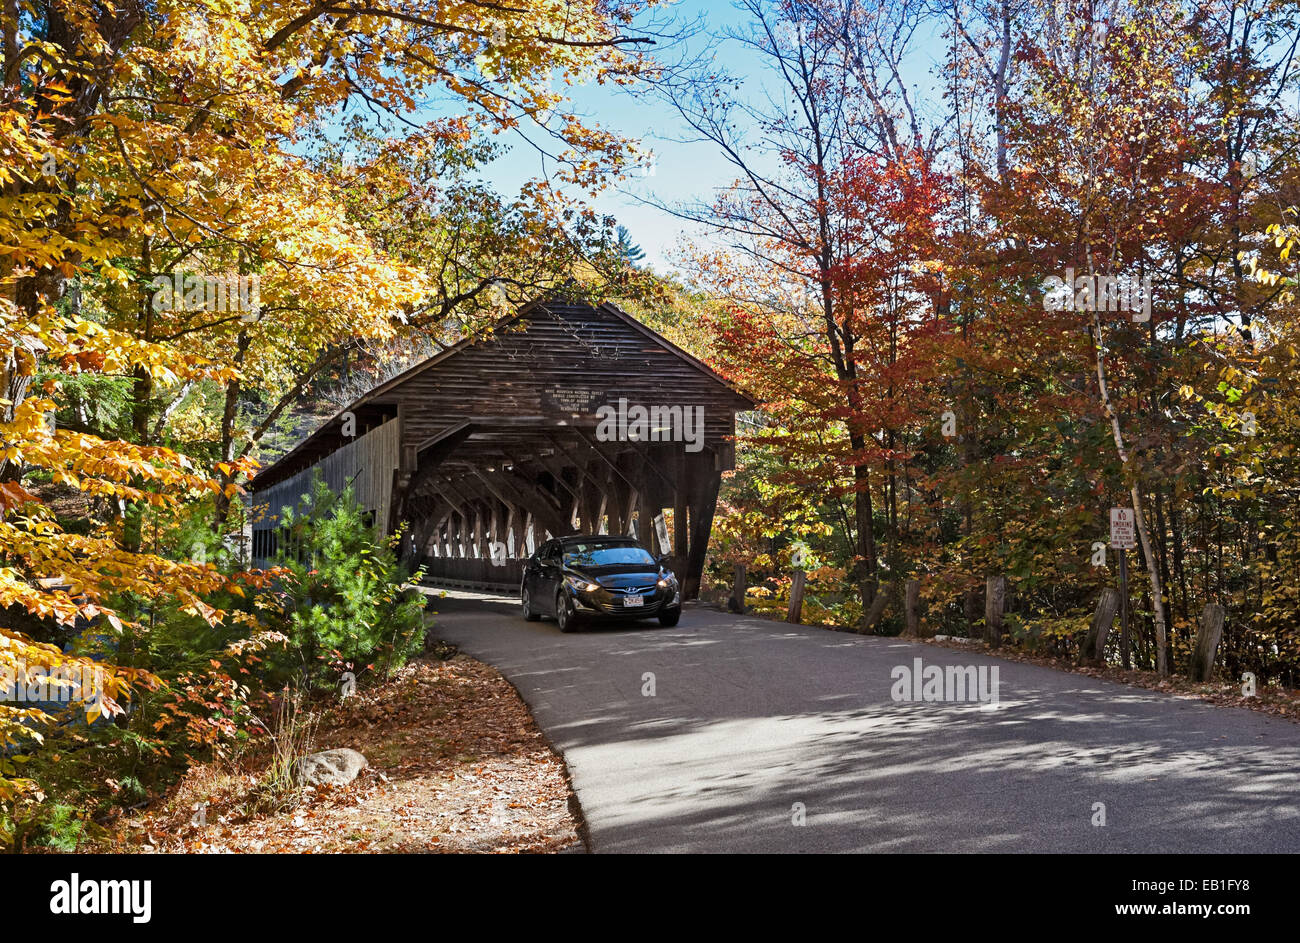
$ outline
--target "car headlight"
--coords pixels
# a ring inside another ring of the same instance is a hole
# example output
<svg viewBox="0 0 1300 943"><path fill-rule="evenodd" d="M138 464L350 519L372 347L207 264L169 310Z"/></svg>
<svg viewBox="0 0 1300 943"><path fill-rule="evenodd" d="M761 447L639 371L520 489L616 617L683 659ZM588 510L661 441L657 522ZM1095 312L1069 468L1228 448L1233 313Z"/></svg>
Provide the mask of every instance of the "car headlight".
<svg viewBox="0 0 1300 943"><path fill-rule="evenodd" d="M658 580L657 585L662 588L670 588L674 583L674 578L670 573Z"/></svg>
<svg viewBox="0 0 1300 943"><path fill-rule="evenodd" d="M581 592L592 592L601 588L599 584L575 577L568 577L567 580L570 586Z"/></svg>

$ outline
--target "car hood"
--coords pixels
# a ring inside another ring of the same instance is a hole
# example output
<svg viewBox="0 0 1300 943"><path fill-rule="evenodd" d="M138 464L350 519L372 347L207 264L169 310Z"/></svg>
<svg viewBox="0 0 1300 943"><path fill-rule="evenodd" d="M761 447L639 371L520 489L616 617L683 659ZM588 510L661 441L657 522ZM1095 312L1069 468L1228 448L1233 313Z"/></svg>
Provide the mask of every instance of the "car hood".
<svg viewBox="0 0 1300 943"><path fill-rule="evenodd" d="M564 573L611 587L622 587L656 582L668 572L664 568L639 564L583 567L565 567Z"/></svg>

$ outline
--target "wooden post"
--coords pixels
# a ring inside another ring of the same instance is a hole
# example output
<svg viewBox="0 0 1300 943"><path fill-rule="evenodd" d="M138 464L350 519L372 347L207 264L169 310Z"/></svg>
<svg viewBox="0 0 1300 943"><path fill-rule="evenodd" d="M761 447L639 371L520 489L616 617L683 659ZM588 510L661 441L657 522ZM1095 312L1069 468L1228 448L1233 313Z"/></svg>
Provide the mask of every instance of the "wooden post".
<svg viewBox="0 0 1300 943"><path fill-rule="evenodd" d="M641 545L653 553L655 545L650 542L654 535L654 520L650 505L650 484L642 481L640 490L637 490L637 519L636 536Z"/></svg>
<svg viewBox="0 0 1300 943"><path fill-rule="evenodd" d="M1081 663L1101 664L1104 660L1105 644L1121 601L1120 593L1112 587L1105 587L1102 591L1092 623L1081 648L1080 659Z"/></svg>
<svg viewBox="0 0 1300 943"><path fill-rule="evenodd" d="M667 554L671 554L671 541L665 515L661 512L654 517L653 522L656 539L656 543L653 549L656 555L662 553Z"/></svg>
<svg viewBox="0 0 1300 943"><path fill-rule="evenodd" d="M986 640L990 646L995 648L1001 645L1006 585L1006 577L998 575L988 577L986 585L985 624L985 630Z"/></svg>
<svg viewBox="0 0 1300 943"><path fill-rule="evenodd" d="M683 598L696 599L699 595L707 550L721 481L721 472L714 469L715 460L707 449L688 457L687 464L691 471L691 482L689 508L690 523L688 551L684 569Z"/></svg>
<svg viewBox="0 0 1300 943"><path fill-rule="evenodd" d="M593 460L587 466L580 479L580 493L582 497L580 510L582 531L594 535L599 533L604 509L605 499L601 481L596 477L599 467Z"/></svg>
<svg viewBox="0 0 1300 943"><path fill-rule="evenodd" d="M793 576L790 593L787 622L796 624L800 623L806 576L806 570L795 570Z"/></svg>
<svg viewBox="0 0 1300 943"><path fill-rule="evenodd" d="M684 569L689 545L689 515L688 511L690 492L692 483L685 451L674 453L673 460L674 479L672 553Z"/></svg>
<svg viewBox="0 0 1300 943"><path fill-rule="evenodd" d="M735 567L732 596L728 604L729 610L736 613L743 614L745 610L745 597L747 589L746 582L746 565L738 562Z"/></svg>
<svg viewBox="0 0 1300 943"><path fill-rule="evenodd" d="M920 581L915 579L906 580L904 600L905 624L904 635L915 638L920 636L919 599Z"/></svg>
<svg viewBox="0 0 1300 943"><path fill-rule="evenodd" d="M481 560L486 557L487 542L485 530L483 510L480 504L475 503L474 507L473 528L473 553L469 555Z"/></svg>
<svg viewBox="0 0 1300 943"><path fill-rule="evenodd" d="M894 585L882 582L877 588L875 596L869 608L864 614L860 631L864 634L870 633L883 615L889 603L894 590Z"/></svg>
<svg viewBox="0 0 1300 943"><path fill-rule="evenodd" d="M1121 594L1121 658L1123 667L1127 670L1131 668L1131 646L1129 622L1129 605L1127 563L1127 550L1122 548L1119 551Z"/></svg>
<svg viewBox="0 0 1300 943"><path fill-rule="evenodd" d="M528 548L529 513L526 507L517 504L514 511L513 520L515 551L516 557L524 559L530 556L532 551Z"/></svg>
<svg viewBox="0 0 1300 943"><path fill-rule="evenodd" d="M1217 603L1209 603L1204 607L1200 619L1200 624L1189 670L1190 679L1201 683L1210 680L1217 648L1220 642L1226 617L1226 609Z"/></svg>
<svg viewBox="0 0 1300 943"><path fill-rule="evenodd" d="M637 502L636 536L643 547L654 549L656 545L652 541L656 540L654 521L663 508L661 498L663 487L648 464L642 467L638 483ZM646 462L652 460L647 453Z"/></svg>

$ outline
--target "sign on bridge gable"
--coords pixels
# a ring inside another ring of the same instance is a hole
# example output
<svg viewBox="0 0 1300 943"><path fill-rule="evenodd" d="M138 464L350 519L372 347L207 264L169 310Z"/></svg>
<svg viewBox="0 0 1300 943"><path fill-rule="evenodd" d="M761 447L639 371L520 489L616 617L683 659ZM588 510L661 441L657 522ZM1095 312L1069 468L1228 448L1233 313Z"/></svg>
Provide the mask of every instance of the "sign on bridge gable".
<svg viewBox="0 0 1300 943"><path fill-rule="evenodd" d="M605 390L581 386L563 386L555 385L542 390L541 399L543 410L549 414L559 413L574 416L592 416L598 406L611 398Z"/></svg>

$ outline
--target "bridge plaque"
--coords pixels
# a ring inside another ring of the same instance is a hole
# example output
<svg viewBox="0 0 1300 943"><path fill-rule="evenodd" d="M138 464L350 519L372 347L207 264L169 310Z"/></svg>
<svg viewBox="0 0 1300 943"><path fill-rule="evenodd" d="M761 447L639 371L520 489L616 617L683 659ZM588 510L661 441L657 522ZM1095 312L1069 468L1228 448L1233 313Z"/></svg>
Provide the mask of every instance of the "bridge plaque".
<svg viewBox="0 0 1300 943"><path fill-rule="evenodd" d="M541 402L543 410L548 413L560 413L575 416L594 415L598 406L608 401L609 397L607 391L588 387L564 385L546 387L541 394Z"/></svg>

